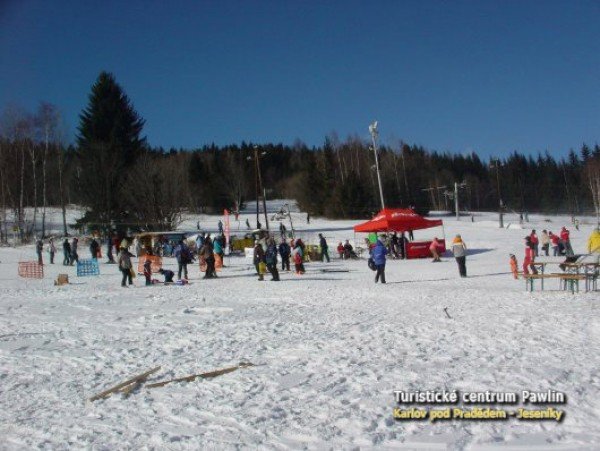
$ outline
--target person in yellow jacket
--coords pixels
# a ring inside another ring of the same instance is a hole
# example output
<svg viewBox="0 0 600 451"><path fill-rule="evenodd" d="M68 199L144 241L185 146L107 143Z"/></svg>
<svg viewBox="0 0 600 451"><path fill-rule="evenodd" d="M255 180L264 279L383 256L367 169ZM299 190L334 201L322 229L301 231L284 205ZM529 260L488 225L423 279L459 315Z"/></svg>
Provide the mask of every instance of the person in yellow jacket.
<svg viewBox="0 0 600 451"><path fill-rule="evenodd" d="M591 253L596 253L600 254L600 228L595 228L588 239L588 252Z"/></svg>

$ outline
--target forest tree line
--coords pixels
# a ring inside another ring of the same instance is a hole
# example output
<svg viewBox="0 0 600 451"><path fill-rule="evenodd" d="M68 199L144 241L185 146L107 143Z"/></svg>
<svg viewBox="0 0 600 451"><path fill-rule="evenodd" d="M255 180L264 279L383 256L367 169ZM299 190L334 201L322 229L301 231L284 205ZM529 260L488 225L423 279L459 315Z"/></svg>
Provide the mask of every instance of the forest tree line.
<svg viewBox="0 0 600 451"><path fill-rule="evenodd" d="M258 191L255 156L259 157L262 185L267 198L294 198L302 210L318 216L365 219L379 210L380 204L373 150L367 140L356 136L341 140L333 133L325 138L322 146L309 148L299 141L292 145L244 143L224 146L209 145L192 149L164 149L150 146L143 137L144 122L112 75L103 72L92 87L88 105L81 113L76 142L66 146L61 118L56 106L43 102L34 113L15 108L4 108L0 129L0 227L4 240L8 234L8 213L11 212L22 238L46 234L45 211L50 206L65 208L69 203L86 207L87 212L80 225L103 230L165 230L175 227L185 212L221 213L225 208L234 210L255 199ZM459 192L461 211L497 211L501 202L505 211L582 214L597 214L600 201L600 146L583 144L577 151L571 149L566 158L556 158L548 153L533 156L515 152L506 157L482 159L474 152L467 154L440 153L420 146L399 143L395 146L379 145L379 161L386 207L415 207L420 211L453 209L454 202L450 196L455 182L464 183ZM33 217L26 217L25 208L33 208ZM67 231L66 218L63 214L63 233Z"/></svg>

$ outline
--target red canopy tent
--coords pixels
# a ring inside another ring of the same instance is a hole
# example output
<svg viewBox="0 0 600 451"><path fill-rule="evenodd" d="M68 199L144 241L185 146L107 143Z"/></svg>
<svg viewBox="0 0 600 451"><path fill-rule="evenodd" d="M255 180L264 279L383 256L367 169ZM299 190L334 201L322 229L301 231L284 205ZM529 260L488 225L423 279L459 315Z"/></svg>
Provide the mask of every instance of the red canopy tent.
<svg viewBox="0 0 600 451"><path fill-rule="evenodd" d="M375 217L368 221L354 226L354 232L361 232L365 233L378 232L404 232L443 226L442 220L429 220L419 215L410 209L386 209L380 211ZM420 242L409 242L406 246L406 252L407 258L412 258L427 257L431 256L429 249L431 241L424 241ZM440 240L440 253L446 250L445 243L445 239Z"/></svg>

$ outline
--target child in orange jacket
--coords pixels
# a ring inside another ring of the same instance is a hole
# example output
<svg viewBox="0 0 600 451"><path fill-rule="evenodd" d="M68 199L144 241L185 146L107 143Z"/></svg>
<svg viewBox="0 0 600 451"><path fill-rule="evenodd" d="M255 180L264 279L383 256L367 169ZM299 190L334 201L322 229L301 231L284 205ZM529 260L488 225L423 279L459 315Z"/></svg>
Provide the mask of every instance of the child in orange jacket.
<svg viewBox="0 0 600 451"><path fill-rule="evenodd" d="M513 274L514 279L518 279L518 262L516 257L514 254L510 254L510 261L509 259L512 274Z"/></svg>

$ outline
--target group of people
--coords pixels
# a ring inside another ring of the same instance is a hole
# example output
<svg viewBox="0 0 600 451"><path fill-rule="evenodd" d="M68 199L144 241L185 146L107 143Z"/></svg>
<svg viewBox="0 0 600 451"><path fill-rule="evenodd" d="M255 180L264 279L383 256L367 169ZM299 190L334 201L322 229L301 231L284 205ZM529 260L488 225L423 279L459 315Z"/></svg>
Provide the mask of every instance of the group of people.
<svg viewBox="0 0 600 451"><path fill-rule="evenodd" d="M385 237L382 236L377 239L375 243L369 247L369 253L370 257L368 263L370 268L376 272L375 279L375 283L386 283L385 276L386 256L390 254L388 248L384 243ZM453 240L452 245L450 249L457 263L460 277L467 277L466 259L467 251L467 247L460 234L457 234ZM430 246L430 252L432 253L434 262L441 261L439 251L442 246L437 238L434 238Z"/></svg>
<svg viewBox="0 0 600 451"><path fill-rule="evenodd" d="M255 240L253 252L253 261L255 268L260 280L264 280L264 275L268 269L272 277L272 281L280 281L278 266L278 254L281 260L281 271L290 271L290 260L294 261L294 271L296 275L301 275L305 273L304 261L305 249L305 245L301 239L290 239L289 245L285 238L281 238L279 245L276 244L275 239L271 237L266 240L264 247L259 240Z"/></svg>
<svg viewBox="0 0 600 451"><path fill-rule="evenodd" d="M561 256L572 257L575 255L571 243L569 230L564 225L558 235L550 231L543 230L539 238L534 228L529 235L524 238L525 249L525 253L522 267L524 275L537 274L537 271L534 265L536 257L540 256L542 251L544 256L550 256L550 246L553 251L553 256ZM600 252L600 231L597 227L592 232L588 240L587 252L591 254L593 259L599 260ZM511 253L510 258L511 268L514 276L518 279L518 265L516 256Z"/></svg>
<svg viewBox="0 0 600 451"><path fill-rule="evenodd" d="M62 247L63 247L63 265L67 266L71 266L79 260L78 251L78 238L74 237L70 243L68 238L64 239ZM54 260L57 249L53 238L49 238L46 249L49 255L50 264L54 264ZM43 259L44 243L42 239L38 238L36 242L36 252L38 259L38 264L43 265Z"/></svg>

